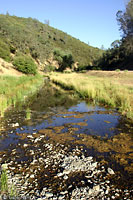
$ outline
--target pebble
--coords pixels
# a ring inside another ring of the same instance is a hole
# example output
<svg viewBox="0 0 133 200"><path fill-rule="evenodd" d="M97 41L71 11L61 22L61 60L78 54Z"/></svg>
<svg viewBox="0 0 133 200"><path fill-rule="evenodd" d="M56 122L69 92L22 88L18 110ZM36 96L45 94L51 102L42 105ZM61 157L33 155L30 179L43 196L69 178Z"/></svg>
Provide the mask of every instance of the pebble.
<svg viewBox="0 0 133 200"><path fill-rule="evenodd" d="M53 194L51 193L47 193L45 194L47 198L53 197Z"/></svg>
<svg viewBox="0 0 133 200"><path fill-rule="evenodd" d="M113 175L114 174L115 174L113 170L110 168L107 169L107 170L109 174Z"/></svg>

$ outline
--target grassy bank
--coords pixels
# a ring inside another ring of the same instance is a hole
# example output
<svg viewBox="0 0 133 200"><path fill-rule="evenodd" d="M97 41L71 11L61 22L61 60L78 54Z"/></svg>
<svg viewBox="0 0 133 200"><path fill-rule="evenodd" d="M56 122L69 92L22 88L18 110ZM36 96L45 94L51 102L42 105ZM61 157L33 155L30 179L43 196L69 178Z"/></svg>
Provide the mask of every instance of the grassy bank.
<svg viewBox="0 0 133 200"><path fill-rule="evenodd" d="M94 102L95 103L100 103L104 105L107 105L113 108L117 108L120 112L130 118L133 118L133 82L132 84L133 77L133 73L131 72L119 72L121 73L116 72L112 72L104 73L106 72L96 73L92 73L91 71L89 75L89 73L83 74L75 74L77 73L66 74L54 73L50 75L51 80L56 83L60 85L64 88L69 90L72 89L76 91L79 95L81 98L90 100Z"/></svg>
<svg viewBox="0 0 133 200"><path fill-rule="evenodd" d="M14 105L19 101L23 101L29 96L32 94L42 85L43 81L43 77L39 75L35 75L37 76L24 76L20 77L6 76L0 76L0 110L1 116L3 116L6 109L13 104Z"/></svg>

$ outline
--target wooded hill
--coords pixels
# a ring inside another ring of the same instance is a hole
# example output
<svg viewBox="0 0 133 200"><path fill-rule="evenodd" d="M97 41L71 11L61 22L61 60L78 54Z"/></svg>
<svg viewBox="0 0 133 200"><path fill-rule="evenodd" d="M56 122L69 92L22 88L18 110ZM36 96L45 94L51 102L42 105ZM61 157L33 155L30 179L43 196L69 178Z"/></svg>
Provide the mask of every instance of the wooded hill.
<svg viewBox="0 0 133 200"><path fill-rule="evenodd" d="M5 15L1 14L0 17L0 56L7 61L12 61L17 56L27 55L33 58L33 59L42 63L46 60L51 56L55 49L59 49L64 52L70 53L72 55L74 62L78 62L80 67L81 66L93 65L94 60L96 60L102 55L103 51L97 48L92 47L69 35L48 25L49 24L44 24L40 22L36 19L28 18L23 18L15 16L11 16L8 14ZM10 56L13 55L15 56Z"/></svg>

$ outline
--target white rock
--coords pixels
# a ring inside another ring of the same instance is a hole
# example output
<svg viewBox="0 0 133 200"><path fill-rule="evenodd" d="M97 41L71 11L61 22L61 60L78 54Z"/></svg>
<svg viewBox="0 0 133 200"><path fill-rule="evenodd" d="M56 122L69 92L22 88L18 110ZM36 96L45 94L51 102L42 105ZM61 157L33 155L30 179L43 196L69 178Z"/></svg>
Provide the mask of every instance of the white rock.
<svg viewBox="0 0 133 200"><path fill-rule="evenodd" d="M58 173L57 176L59 177L63 176L63 173Z"/></svg>
<svg viewBox="0 0 133 200"><path fill-rule="evenodd" d="M29 144L24 144L23 147L27 147L28 145Z"/></svg>
<svg viewBox="0 0 133 200"><path fill-rule="evenodd" d="M93 190L98 191L100 191L100 185L97 185L93 187Z"/></svg>
<svg viewBox="0 0 133 200"><path fill-rule="evenodd" d="M68 180L68 176L66 174L63 178L66 180L67 178Z"/></svg>
<svg viewBox="0 0 133 200"><path fill-rule="evenodd" d="M114 174L115 174L113 170L110 168L107 169L107 170L109 174L113 175Z"/></svg>
<svg viewBox="0 0 133 200"><path fill-rule="evenodd" d="M31 176L30 174L30 178L34 178L35 177L33 173Z"/></svg>
<svg viewBox="0 0 133 200"><path fill-rule="evenodd" d="M2 164L1 166L2 170L6 170L8 168L8 164L4 163L6 164Z"/></svg>
<svg viewBox="0 0 133 200"><path fill-rule="evenodd" d="M53 194L51 193L47 193L45 194L47 198L53 197Z"/></svg>
<svg viewBox="0 0 133 200"><path fill-rule="evenodd" d="M27 138L33 138L33 136L32 135L28 135Z"/></svg>
<svg viewBox="0 0 133 200"><path fill-rule="evenodd" d="M13 127L19 126L19 123L14 123L16 124L12 124L12 128Z"/></svg>
<svg viewBox="0 0 133 200"><path fill-rule="evenodd" d="M95 167L96 169L97 165L97 162L93 163L92 162L92 167Z"/></svg>

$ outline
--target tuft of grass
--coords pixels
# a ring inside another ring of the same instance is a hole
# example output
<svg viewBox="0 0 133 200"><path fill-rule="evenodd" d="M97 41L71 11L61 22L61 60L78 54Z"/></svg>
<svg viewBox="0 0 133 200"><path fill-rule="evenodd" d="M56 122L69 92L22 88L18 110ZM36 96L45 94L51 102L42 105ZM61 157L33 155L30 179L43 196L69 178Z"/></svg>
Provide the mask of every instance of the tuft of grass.
<svg viewBox="0 0 133 200"><path fill-rule="evenodd" d="M6 169L3 169L1 175L0 181L0 185L1 187L0 188L2 193L4 193L8 192L8 182L7 173Z"/></svg>
<svg viewBox="0 0 133 200"><path fill-rule="evenodd" d="M26 118L27 120L31 119L31 110L28 108L27 107L26 114Z"/></svg>
<svg viewBox="0 0 133 200"><path fill-rule="evenodd" d="M130 118L133 118L133 99L132 90L126 85L122 85L121 83L122 79L124 80L123 76L119 82L114 79L116 78L108 77L104 77L90 76L87 74L75 74L77 73L66 74L56 73L54 76L54 72L50 77L53 82L57 84L58 84L65 89L71 90L71 89L76 91L81 98L90 100L94 102L100 103L104 105L107 105L113 108L117 108L120 112Z"/></svg>
<svg viewBox="0 0 133 200"><path fill-rule="evenodd" d="M2 170L0 178L0 194L6 194L9 198L10 199L15 199L13 198L17 196L16 188L13 182L13 181L12 179L10 184L8 180L7 169L7 164L3 164L2 166Z"/></svg>

